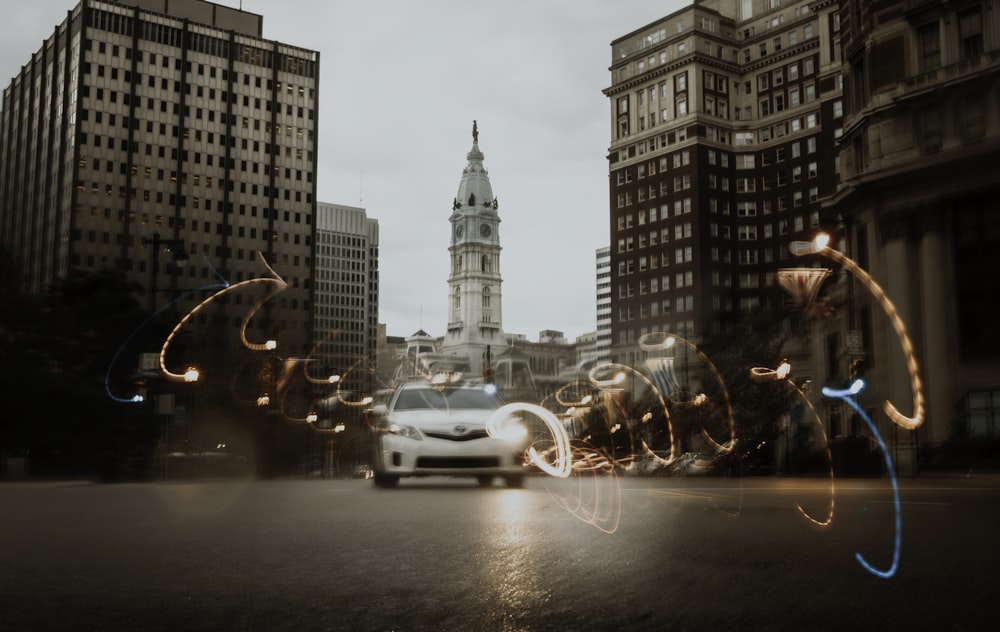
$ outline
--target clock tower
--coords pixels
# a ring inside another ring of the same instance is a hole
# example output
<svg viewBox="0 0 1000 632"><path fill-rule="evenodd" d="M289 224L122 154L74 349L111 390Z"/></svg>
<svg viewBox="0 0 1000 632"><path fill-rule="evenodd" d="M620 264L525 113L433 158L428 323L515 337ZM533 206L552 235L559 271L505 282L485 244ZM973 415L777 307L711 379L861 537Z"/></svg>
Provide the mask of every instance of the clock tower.
<svg viewBox="0 0 1000 632"><path fill-rule="evenodd" d="M498 202L493 193L487 170L483 164L484 156L478 145L478 126L474 120L472 133L473 141L452 208L449 220L451 224L448 319L447 331L441 346L441 352L468 358L470 370L476 377L506 345L502 327L500 254Z"/></svg>

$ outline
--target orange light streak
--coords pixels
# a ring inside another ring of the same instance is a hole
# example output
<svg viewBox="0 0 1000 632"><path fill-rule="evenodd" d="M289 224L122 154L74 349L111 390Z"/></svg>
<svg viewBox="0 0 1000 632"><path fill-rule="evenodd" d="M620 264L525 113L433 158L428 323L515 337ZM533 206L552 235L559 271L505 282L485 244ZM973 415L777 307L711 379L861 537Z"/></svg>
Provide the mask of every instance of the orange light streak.
<svg viewBox="0 0 1000 632"><path fill-rule="evenodd" d="M906 360L913 399L913 416L907 416L900 412L897 407L888 400L884 402L883 407L888 417L902 428L912 430L920 426L924 420L924 398L918 363L915 352L904 323L895 306L882 288L868 273L849 257L829 246L830 237L822 232L811 242L792 242L789 247L793 255L814 254L825 256L842 265L860 282L869 290L883 308L900 340Z"/></svg>

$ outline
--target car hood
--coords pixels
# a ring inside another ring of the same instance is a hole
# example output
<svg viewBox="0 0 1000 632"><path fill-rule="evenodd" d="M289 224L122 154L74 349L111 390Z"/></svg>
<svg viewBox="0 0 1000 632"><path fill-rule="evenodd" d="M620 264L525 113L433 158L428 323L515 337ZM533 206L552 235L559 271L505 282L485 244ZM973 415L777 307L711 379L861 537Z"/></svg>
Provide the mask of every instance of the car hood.
<svg viewBox="0 0 1000 632"><path fill-rule="evenodd" d="M463 424L479 428L483 427L489 418L494 414L495 410L473 409L466 409L460 410L454 409L449 411L431 410L412 410L391 412L386 418L388 422L411 426L423 429L438 428L450 428L458 424Z"/></svg>

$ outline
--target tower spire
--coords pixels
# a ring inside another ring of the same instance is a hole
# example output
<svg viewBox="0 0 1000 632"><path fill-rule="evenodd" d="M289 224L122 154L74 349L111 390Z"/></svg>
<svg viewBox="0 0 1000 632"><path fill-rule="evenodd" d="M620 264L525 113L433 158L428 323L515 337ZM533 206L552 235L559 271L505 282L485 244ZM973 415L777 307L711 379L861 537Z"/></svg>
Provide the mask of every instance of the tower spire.
<svg viewBox="0 0 1000 632"><path fill-rule="evenodd" d="M449 277L448 331L440 351L468 358L470 368L474 374L491 365L488 350L500 348L505 340L502 328L502 278L500 272L499 206L491 185L483 154L478 145L479 134L478 121L474 119L472 129L473 144L467 155L467 164L463 170L449 220L452 227L452 236L449 251L451 259L451 271Z"/></svg>

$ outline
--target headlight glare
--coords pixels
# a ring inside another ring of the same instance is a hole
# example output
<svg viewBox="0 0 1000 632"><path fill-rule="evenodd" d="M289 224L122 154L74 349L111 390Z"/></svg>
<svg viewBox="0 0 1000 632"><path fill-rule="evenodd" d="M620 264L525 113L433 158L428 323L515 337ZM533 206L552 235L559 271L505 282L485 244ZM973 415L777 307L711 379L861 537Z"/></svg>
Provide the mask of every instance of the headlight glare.
<svg viewBox="0 0 1000 632"><path fill-rule="evenodd" d="M422 437L418 430L410 426L392 423L385 427L388 433L415 440L422 440Z"/></svg>

